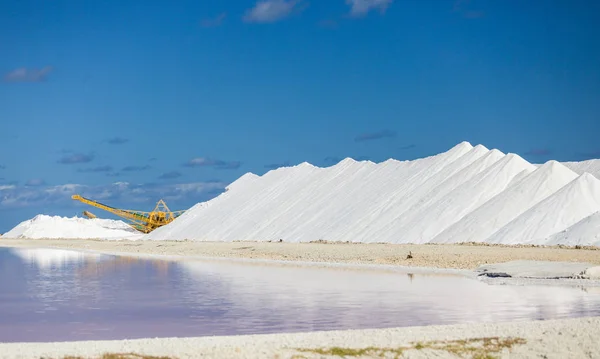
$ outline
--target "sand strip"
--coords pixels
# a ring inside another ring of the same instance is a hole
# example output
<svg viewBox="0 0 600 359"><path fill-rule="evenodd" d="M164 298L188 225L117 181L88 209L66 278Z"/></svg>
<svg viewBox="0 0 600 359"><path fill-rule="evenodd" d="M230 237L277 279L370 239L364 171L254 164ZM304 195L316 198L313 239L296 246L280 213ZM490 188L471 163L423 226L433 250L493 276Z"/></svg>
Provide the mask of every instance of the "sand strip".
<svg viewBox="0 0 600 359"><path fill-rule="evenodd" d="M242 242L203 242L181 241L125 241L48 239L37 240L0 238L0 246L28 248L38 248L42 247L92 251L110 254L142 254L187 257L207 257L310 262L314 263L377 264L400 266L473 270L482 265L519 260L582 262L600 265L600 251L596 248L579 249L551 247L464 245L410 245L388 244L298 243ZM413 258L407 258L410 253Z"/></svg>
<svg viewBox="0 0 600 359"><path fill-rule="evenodd" d="M484 354L480 358L600 358L600 342L597 337L600 330L600 317L584 318L521 322L466 324L461 325L339 331L306 333L192 338L177 338L53 343L28 343L0 344L0 358L62 358L68 355L90 358L107 353L135 353L147 355L158 355L183 358L324 358L341 356L325 356L318 353L328 352L332 347L339 347L338 352L355 352L361 348L372 347L369 357L392 357L402 351L402 358L469 358L473 354ZM487 349L477 349L488 343ZM378 356L373 353L386 354L391 356ZM489 338L485 340L473 340L476 338ZM455 357L452 352L462 354ZM489 339L496 337L500 340Z"/></svg>

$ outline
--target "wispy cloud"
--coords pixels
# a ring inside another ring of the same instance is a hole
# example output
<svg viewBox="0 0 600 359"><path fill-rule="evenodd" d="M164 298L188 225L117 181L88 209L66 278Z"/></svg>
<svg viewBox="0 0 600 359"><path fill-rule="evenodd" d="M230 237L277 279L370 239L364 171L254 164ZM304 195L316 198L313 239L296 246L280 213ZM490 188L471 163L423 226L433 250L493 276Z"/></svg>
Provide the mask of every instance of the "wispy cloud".
<svg viewBox="0 0 600 359"><path fill-rule="evenodd" d="M157 178L162 179L173 179L181 177L182 175L180 172L176 171L172 171L170 172L164 173Z"/></svg>
<svg viewBox="0 0 600 359"><path fill-rule="evenodd" d="M354 141L359 142L373 140L377 140L381 139L386 138L396 137L396 132L389 130L382 130L382 131L371 133L367 133L361 134L355 137Z"/></svg>
<svg viewBox="0 0 600 359"><path fill-rule="evenodd" d="M243 18L244 22L255 23L272 23L283 19L291 15L294 10L301 11L302 7L298 5L303 3L299 0L258 0L254 7L247 11Z"/></svg>
<svg viewBox="0 0 600 359"><path fill-rule="evenodd" d="M124 144L130 141L128 140L130 139L119 137L115 137L113 138L107 139L106 142L113 145L117 145Z"/></svg>
<svg viewBox="0 0 600 359"><path fill-rule="evenodd" d="M385 13L387 9L394 0L346 0L346 4L347 4L351 7L350 11L350 15L354 17L360 17L365 15L372 10L378 10L381 14Z"/></svg>
<svg viewBox="0 0 600 359"><path fill-rule="evenodd" d="M470 19L475 19L480 18L485 16L484 12L480 10L467 9L471 4L471 0L455 0L453 7L453 12L461 13L463 17Z"/></svg>
<svg viewBox="0 0 600 359"><path fill-rule="evenodd" d="M18 68L8 73L4 77L4 81L9 82L41 82L45 81L48 75L52 70L52 66L47 66L40 69L30 69L22 67L23 68Z"/></svg>
<svg viewBox="0 0 600 359"><path fill-rule="evenodd" d="M35 179L32 179L28 180L25 184L25 186L31 187L35 187L44 185L46 184L44 180L39 178Z"/></svg>
<svg viewBox="0 0 600 359"><path fill-rule="evenodd" d="M288 161L286 161L282 163L273 163L264 165L265 168L270 169L276 169L282 167L288 167L290 166L290 162Z"/></svg>
<svg viewBox="0 0 600 359"><path fill-rule="evenodd" d="M547 156L553 153L552 152L550 149L544 148L535 148L526 152L525 155L536 156Z"/></svg>
<svg viewBox="0 0 600 359"><path fill-rule="evenodd" d="M65 164L69 164L86 163L90 162L94 159L94 155L90 154L86 154L76 153L74 154L68 155L63 157L57 161L58 163Z"/></svg>
<svg viewBox="0 0 600 359"><path fill-rule="evenodd" d="M170 184L155 184L151 183L141 184L133 184L125 182L116 182L110 184L93 186L78 184L67 184L52 186L32 186L0 185L0 209L9 209L49 205L57 206L64 205L80 206L84 205L71 199L71 195L78 194L91 199L105 202L109 205L116 203L127 203L152 204L161 198L168 201L183 200L194 200L224 191L226 184L222 182L201 182Z"/></svg>
<svg viewBox="0 0 600 359"><path fill-rule="evenodd" d="M200 21L200 25L205 28L216 27L221 26L224 21L226 17L226 13L222 13L217 16L213 18L207 18Z"/></svg>
<svg viewBox="0 0 600 359"><path fill-rule="evenodd" d="M581 160L600 159L600 150L595 150L597 151L585 152L581 152L576 154L577 157Z"/></svg>
<svg viewBox="0 0 600 359"><path fill-rule="evenodd" d="M121 169L121 171L126 172L138 172L147 170L151 168L151 166L147 165L142 166L138 166L132 165L134 166L127 166Z"/></svg>
<svg viewBox="0 0 600 359"><path fill-rule="evenodd" d="M183 165L186 167L211 167L217 169L237 169L241 167L242 163L239 161L228 161L217 159L208 158L202 157L193 158Z"/></svg>
<svg viewBox="0 0 600 359"><path fill-rule="evenodd" d="M107 166L101 166L90 168L86 168L78 169L77 171L81 173L93 173L104 172L108 172L112 171L113 168L111 166L105 165Z"/></svg>

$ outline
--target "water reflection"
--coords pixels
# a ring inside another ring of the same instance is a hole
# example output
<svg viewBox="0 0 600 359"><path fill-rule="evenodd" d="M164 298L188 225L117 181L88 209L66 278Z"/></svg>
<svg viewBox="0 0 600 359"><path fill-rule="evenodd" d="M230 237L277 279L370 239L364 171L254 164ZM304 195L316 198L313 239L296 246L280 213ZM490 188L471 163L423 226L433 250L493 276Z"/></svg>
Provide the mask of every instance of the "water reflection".
<svg viewBox="0 0 600 359"><path fill-rule="evenodd" d="M572 288L534 286L492 286L463 277L354 270L338 268L324 269L258 264L243 264L223 261L179 263L44 249L0 249L0 341L45 341L240 334L439 324L505 320L541 319L600 314L600 293Z"/></svg>
<svg viewBox="0 0 600 359"><path fill-rule="evenodd" d="M36 266L42 270L46 270L54 268L61 268L73 264L77 264L85 262L95 262L103 256L95 253L85 253L71 250L55 249L47 249L29 248L27 249L13 249L12 253L20 258L25 263Z"/></svg>

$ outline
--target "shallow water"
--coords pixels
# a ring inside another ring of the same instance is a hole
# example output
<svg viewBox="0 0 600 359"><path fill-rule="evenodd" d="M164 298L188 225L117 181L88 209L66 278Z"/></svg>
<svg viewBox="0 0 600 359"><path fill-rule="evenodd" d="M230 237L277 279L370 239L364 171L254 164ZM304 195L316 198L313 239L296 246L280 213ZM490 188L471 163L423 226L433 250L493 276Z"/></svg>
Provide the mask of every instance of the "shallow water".
<svg viewBox="0 0 600 359"><path fill-rule="evenodd" d="M85 254L72 251L40 249L0 249L0 342L90 340L155 337L222 335L388 327L492 321L543 319L600 315L600 293L567 287L521 286L495 286L459 276L414 274L391 272L258 264L244 264L226 261L200 262L174 262Z"/></svg>

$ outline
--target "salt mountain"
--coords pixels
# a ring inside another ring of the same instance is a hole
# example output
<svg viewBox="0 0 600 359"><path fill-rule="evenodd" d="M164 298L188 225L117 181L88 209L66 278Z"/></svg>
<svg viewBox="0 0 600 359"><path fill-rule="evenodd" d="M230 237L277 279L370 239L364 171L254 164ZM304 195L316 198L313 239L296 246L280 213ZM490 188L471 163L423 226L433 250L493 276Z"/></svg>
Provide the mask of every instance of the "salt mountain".
<svg viewBox="0 0 600 359"><path fill-rule="evenodd" d="M307 163L272 170L260 177L249 172L227 187L227 191L214 199L194 206L172 223L144 236L148 240L247 241L269 241L304 242L320 240L335 241L403 243L429 243L484 242L508 244L526 243L535 244L600 245L600 180L589 173L600 176L600 161L570 162L562 164L552 160L542 165L534 165L515 154L505 154L497 150L462 142L444 153L411 161L388 160L379 164L347 158L332 167L320 168Z"/></svg>

